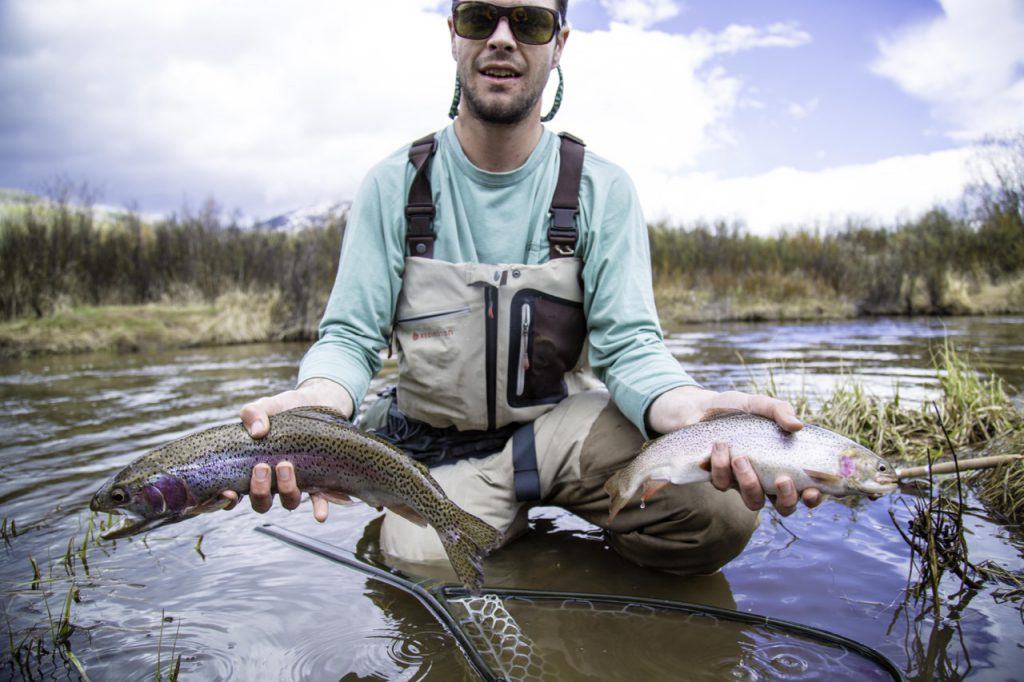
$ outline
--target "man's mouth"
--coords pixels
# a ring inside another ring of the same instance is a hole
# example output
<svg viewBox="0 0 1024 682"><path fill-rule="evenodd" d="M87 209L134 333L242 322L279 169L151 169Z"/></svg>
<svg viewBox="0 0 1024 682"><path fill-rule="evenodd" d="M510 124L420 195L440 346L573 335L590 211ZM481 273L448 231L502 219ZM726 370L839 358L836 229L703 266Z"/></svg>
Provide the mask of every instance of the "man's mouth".
<svg viewBox="0 0 1024 682"><path fill-rule="evenodd" d="M489 67L480 70L480 74L484 76L487 80L495 82L510 82L520 78L519 72L511 68L499 67Z"/></svg>

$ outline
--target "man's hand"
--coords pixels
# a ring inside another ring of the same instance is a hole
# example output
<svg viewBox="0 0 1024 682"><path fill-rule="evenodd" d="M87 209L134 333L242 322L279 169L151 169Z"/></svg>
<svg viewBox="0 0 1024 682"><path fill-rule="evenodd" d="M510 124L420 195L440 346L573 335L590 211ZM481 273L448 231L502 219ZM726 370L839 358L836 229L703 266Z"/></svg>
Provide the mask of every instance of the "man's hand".
<svg viewBox="0 0 1024 682"><path fill-rule="evenodd" d="M269 431L269 416L301 406L322 406L334 408L349 417L354 413L354 405L347 391L337 383L326 379L314 378L306 381L296 389L261 398L244 406L240 412L240 417L252 437L256 439L263 438ZM270 465L258 464L253 468L249 494L253 510L263 514L271 508L273 501L271 493L272 475ZM293 466L290 462L279 462L273 473L276 477L278 492L282 506L291 511L299 505L300 497ZM323 523L328 517L328 498L315 492L311 497L316 520ZM233 509L239 501L238 493L229 490L220 493L231 502L225 509Z"/></svg>
<svg viewBox="0 0 1024 682"><path fill-rule="evenodd" d="M771 418L780 426L790 432L803 428L791 403L766 396L749 394L736 391L716 392L692 386L687 386L670 390L658 397L649 407L647 420L650 427L660 433L668 433L698 422L710 411L718 409L735 409ZM711 455L711 483L719 490L738 489L747 507L756 511L765 505L765 492L747 457L732 457L728 445L724 443L715 443ZM795 485L789 476L781 475L775 481L777 496L771 501L781 515L787 516L795 511L798 501ZM812 508L821 503L822 495L817 488L806 488L800 497L807 507Z"/></svg>

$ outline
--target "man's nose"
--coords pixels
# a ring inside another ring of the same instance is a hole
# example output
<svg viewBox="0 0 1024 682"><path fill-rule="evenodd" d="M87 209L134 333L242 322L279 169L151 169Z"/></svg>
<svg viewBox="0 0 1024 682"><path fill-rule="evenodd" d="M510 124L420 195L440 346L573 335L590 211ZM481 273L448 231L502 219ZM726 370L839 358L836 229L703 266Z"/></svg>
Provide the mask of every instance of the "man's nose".
<svg viewBox="0 0 1024 682"><path fill-rule="evenodd" d="M517 43L510 27L507 17L501 17L494 31L488 39L488 47L491 49L515 49Z"/></svg>

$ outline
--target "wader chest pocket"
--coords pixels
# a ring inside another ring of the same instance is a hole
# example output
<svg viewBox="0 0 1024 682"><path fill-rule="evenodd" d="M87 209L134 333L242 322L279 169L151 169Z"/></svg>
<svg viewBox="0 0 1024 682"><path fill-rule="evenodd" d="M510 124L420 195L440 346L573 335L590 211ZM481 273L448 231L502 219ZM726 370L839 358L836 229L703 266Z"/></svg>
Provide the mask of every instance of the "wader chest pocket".
<svg viewBox="0 0 1024 682"><path fill-rule="evenodd" d="M395 319L395 337L399 351L398 408L405 414L436 427L445 427L455 424L470 424L475 428L485 428L487 418L480 378L484 365L483 348L478 342L482 334L482 305L458 300L422 302L417 306L403 305Z"/></svg>
<svg viewBox="0 0 1024 682"><path fill-rule="evenodd" d="M415 325L415 326L437 322L441 322L449 319L468 315L471 311L467 305L462 307L411 315L401 319L396 320L397 324L406 326Z"/></svg>
<svg viewBox="0 0 1024 682"><path fill-rule="evenodd" d="M586 323L581 303L548 295L536 290L526 289L516 293L511 302L507 401L510 406L517 407L559 402L567 395L568 390L563 378L565 373L571 371L578 361L586 338Z"/></svg>
<svg viewBox="0 0 1024 682"><path fill-rule="evenodd" d="M443 309L407 312L396 320L396 337L410 367L417 369L417 375L429 375L422 377L427 385L434 383L438 377L431 374L443 370L466 359L460 356L467 339L473 338L472 308L468 306L448 307Z"/></svg>

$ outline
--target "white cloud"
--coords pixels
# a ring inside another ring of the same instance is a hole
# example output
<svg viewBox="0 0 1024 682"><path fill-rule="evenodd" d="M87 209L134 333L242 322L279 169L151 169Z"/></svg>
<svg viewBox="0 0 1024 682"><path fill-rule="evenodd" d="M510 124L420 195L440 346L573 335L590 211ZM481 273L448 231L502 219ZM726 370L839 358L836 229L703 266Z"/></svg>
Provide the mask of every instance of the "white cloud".
<svg viewBox="0 0 1024 682"><path fill-rule="evenodd" d="M351 198L368 167L405 142L446 124L454 74L443 7L437 0L376 0L372 3L307 0L300 7L283 1L179 0L169 3L141 3L136 0L0 0L0 183L34 187L62 172L75 180L87 179L106 190L101 200L115 204L135 199L143 210L174 210L186 196L193 206L212 194L224 204L263 217L299 207ZM794 48L812 39L791 22L676 35L615 21L604 31L573 31L565 54L566 100L553 128L572 130L633 175L649 217L685 221L700 217L743 217L758 231L778 224L872 210L886 217L952 194L964 181L956 152L811 173L782 168L761 176L731 179L695 172L701 152L735 141L730 118L739 107L759 105L749 97L751 88L719 63L721 55L770 47ZM369 30L383 14L393 19L385 36Z"/></svg>
<svg viewBox="0 0 1024 682"><path fill-rule="evenodd" d="M733 134L727 125L733 110L748 103L740 98L744 84L715 63L717 55L780 45L788 47L804 44L810 38L791 24L775 24L765 28L731 25L718 34L702 30L686 35L674 34L613 22L606 31L578 32L571 36L563 60L566 76L566 98L557 123L587 139L598 140L601 153L630 169L644 167L672 173L693 167L701 151L733 142Z"/></svg>
<svg viewBox="0 0 1024 682"><path fill-rule="evenodd" d="M144 206L155 201L178 203L184 195L195 205L211 192L226 205L267 212L349 195L370 165L405 142L444 124L454 76L444 15L435 11L437 0L374 0L373 4L312 0L302 3L186 0L162 3L127 0L14 0L0 11L0 155L8 169L19 162L19 174L41 181L57 173L91 180ZM384 35L372 29L383 16L397 17Z"/></svg>
<svg viewBox="0 0 1024 682"><path fill-rule="evenodd" d="M647 28L659 22L677 16L681 11L683 3L670 0L600 0L600 4L604 7L612 21Z"/></svg>
<svg viewBox="0 0 1024 682"><path fill-rule="evenodd" d="M903 90L930 103L937 118L951 125L950 135L956 139L973 139L989 134L1000 134L1020 127L1024 118L1024 3L1019 0L940 0L943 14L935 19L908 27L892 37L878 40L879 56L871 67L874 72L895 81Z"/></svg>
<svg viewBox="0 0 1024 682"><path fill-rule="evenodd" d="M746 25L730 25L720 33L716 34L700 33L708 40L716 53L729 54L757 48L772 47L781 47L792 48L801 46L810 42L811 38L810 34L800 29L797 24L790 22L778 22L763 28Z"/></svg>
<svg viewBox="0 0 1024 682"><path fill-rule="evenodd" d="M680 224L721 219L745 222L752 233L767 234L778 228L809 226L827 227L841 224L848 218L862 219L884 224L915 217L935 206L957 200L971 177L968 162L976 152L972 147L925 154L894 157L871 163L838 167L812 172L783 167L755 176L725 178L706 173L671 174L644 172L635 176L648 219Z"/></svg>
<svg viewBox="0 0 1024 682"><path fill-rule="evenodd" d="M803 103L797 102L791 102L787 109L788 113L795 119L804 119L811 115L817 108L819 104L819 99L815 97Z"/></svg>

